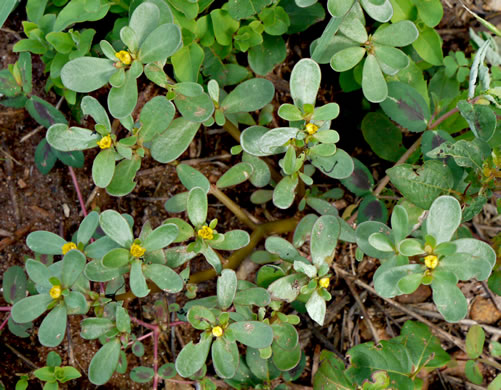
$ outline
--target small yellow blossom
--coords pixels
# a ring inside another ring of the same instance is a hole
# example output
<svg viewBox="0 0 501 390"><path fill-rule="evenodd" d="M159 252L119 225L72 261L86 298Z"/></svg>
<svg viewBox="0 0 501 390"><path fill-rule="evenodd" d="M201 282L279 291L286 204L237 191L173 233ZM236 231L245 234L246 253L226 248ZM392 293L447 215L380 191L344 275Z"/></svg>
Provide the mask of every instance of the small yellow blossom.
<svg viewBox="0 0 501 390"><path fill-rule="evenodd" d="M61 295L62 290L60 285L54 285L50 290L49 295L54 299L58 299Z"/></svg>
<svg viewBox="0 0 501 390"><path fill-rule="evenodd" d="M69 243L64 244L61 249L62 250L62 254L64 255L71 250L76 249L77 249L77 245L76 244L72 242L67 242Z"/></svg>
<svg viewBox="0 0 501 390"><path fill-rule="evenodd" d="M98 141L96 142L98 146L102 149L106 149L110 148L112 144L112 140L110 135L107 135L103 137Z"/></svg>
<svg viewBox="0 0 501 390"><path fill-rule="evenodd" d="M146 249L137 244L133 244L130 249L130 254L135 257L138 258L143 256L146 251Z"/></svg>
<svg viewBox="0 0 501 390"><path fill-rule="evenodd" d="M312 123L308 123L306 126L306 132L310 135L316 134L315 133L318 131L319 127Z"/></svg>
<svg viewBox="0 0 501 390"><path fill-rule="evenodd" d="M424 248L424 250L427 254L431 254L433 251L433 249L431 245L427 244L426 244Z"/></svg>
<svg viewBox="0 0 501 390"><path fill-rule="evenodd" d="M438 257L435 255L429 255L424 258L424 259L426 267L427 267L430 269L434 269L437 267L438 263Z"/></svg>
<svg viewBox="0 0 501 390"><path fill-rule="evenodd" d="M211 240L214 238L213 229L207 226L203 226L199 231L198 229L198 236L202 238L203 239Z"/></svg>
<svg viewBox="0 0 501 390"><path fill-rule="evenodd" d="M114 54L124 65L128 65L131 64L132 60L132 58L130 54L126 51L124 50L122 50Z"/></svg>
<svg viewBox="0 0 501 390"><path fill-rule="evenodd" d="M330 279L328 277L324 277L320 279L319 282L320 287L327 288L328 288L330 284Z"/></svg>
<svg viewBox="0 0 501 390"><path fill-rule="evenodd" d="M212 328L212 332L213 336L217 337L221 337L223 334L223 330L220 326L216 326Z"/></svg>

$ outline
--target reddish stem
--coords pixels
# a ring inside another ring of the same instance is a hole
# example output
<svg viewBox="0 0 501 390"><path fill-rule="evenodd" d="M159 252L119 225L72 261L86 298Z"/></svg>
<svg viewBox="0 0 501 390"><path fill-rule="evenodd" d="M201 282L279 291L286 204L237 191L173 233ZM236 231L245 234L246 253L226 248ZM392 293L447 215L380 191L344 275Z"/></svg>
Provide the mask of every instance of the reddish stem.
<svg viewBox="0 0 501 390"><path fill-rule="evenodd" d="M75 173L72 167L68 165L69 172L72 178L73 183L78 197L82 212L85 218L87 215L87 213L84 200L81 192L80 189Z"/></svg>
<svg viewBox="0 0 501 390"><path fill-rule="evenodd" d="M8 315L6 318L2 323L1 325L0 323L0 332L3 329L8 322L9 319L11 315L10 311Z"/></svg>
<svg viewBox="0 0 501 390"><path fill-rule="evenodd" d="M158 325L150 324L143 321L139 319L134 317L130 317L131 321L135 322L135 323L153 331L155 331L159 328Z"/></svg>
<svg viewBox="0 0 501 390"><path fill-rule="evenodd" d="M136 342L141 341L152 336L154 333L154 331L152 331L144 335L139 337L134 341L129 342L127 346L128 347L135 343Z"/></svg>
<svg viewBox="0 0 501 390"><path fill-rule="evenodd" d="M158 346L159 332L159 328L157 327L153 334L154 346L154 369L153 386L153 390L157 390L158 384Z"/></svg>
<svg viewBox="0 0 501 390"><path fill-rule="evenodd" d="M0 308L0 312L3 311L11 311L12 307L10 306L1 306Z"/></svg>

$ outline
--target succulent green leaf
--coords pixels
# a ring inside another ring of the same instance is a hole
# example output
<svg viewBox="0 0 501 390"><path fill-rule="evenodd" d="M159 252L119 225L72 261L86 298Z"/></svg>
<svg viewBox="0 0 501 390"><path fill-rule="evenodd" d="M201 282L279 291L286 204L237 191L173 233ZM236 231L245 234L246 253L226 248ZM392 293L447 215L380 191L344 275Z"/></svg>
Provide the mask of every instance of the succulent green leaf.
<svg viewBox="0 0 501 390"><path fill-rule="evenodd" d="M191 122L184 118L177 118L172 121L168 129L158 136L153 139L153 141L151 150L152 156L157 162L166 163L176 160L188 147L200 127L200 123Z"/></svg>
<svg viewBox="0 0 501 390"><path fill-rule="evenodd" d="M461 206L457 199L451 196L445 196L445 195L435 199L430 208L428 216L426 220L426 232L434 237L437 245L443 242L450 241L453 235L461 223Z"/></svg>
<svg viewBox="0 0 501 390"><path fill-rule="evenodd" d="M110 114L115 118L124 118L130 115L133 111L137 103L138 96L137 81L136 82L137 75L133 74L132 69L125 73L125 79L124 84L119 87L112 87L108 95L108 106Z"/></svg>
<svg viewBox="0 0 501 390"><path fill-rule="evenodd" d="M59 304L50 311L46 316L39 327L38 336L39 342L46 347L57 347L63 340L66 332L67 314L67 310L65 305Z"/></svg>
<svg viewBox="0 0 501 390"><path fill-rule="evenodd" d="M115 172L115 166L116 154L113 149L109 148L101 151L95 158L93 162L92 169L92 178L97 187L103 188L107 187L110 183L112 179Z"/></svg>
<svg viewBox="0 0 501 390"><path fill-rule="evenodd" d="M311 161L314 166L318 168L321 172L330 177L336 179L344 179L348 177L353 173L354 167L354 162L348 153L341 149L337 148L336 152L332 155L327 157L316 155L311 155Z"/></svg>
<svg viewBox="0 0 501 390"><path fill-rule="evenodd" d="M167 129L175 115L175 108L172 102L171 102L162 96L155 96L144 105L141 111L140 117L141 127L140 136L143 140L144 143L152 140L158 135L162 133Z"/></svg>
<svg viewBox="0 0 501 390"><path fill-rule="evenodd" d="M375 45L374 47L376 56L378 60L382 70L386 74L392 76L397 74L401 70L407 67L410 61L408 56L404 52L399 49L393 47L382 45Z"/></svg>
<svg viewBox="0 0 501 390"><path fill-rule="evenodd" d="M456 284L457 280L456 276L450 272L436 270L433 274L433 279L431 285L433 292L433 300L439 311L444 317L447 322L458 322L466 316L468 309L468 304L466 298Z"/></svg>
<svg viewBox="0 0 501 390"><path fill-rule="evenodd" d="M108 194L115 196L124 196L130 193L135 188L136 184L134 180L135 176L141 165L141 160L139 156L133 156L132 160L124 159L116 166L115 173L111 182L106 188Z"/></svg>
<svg viewBox="0 0 501 390"><path fill-rule="evenodd" d="M179 274L174 271L170 268L164 265L160 264L147 264L143 270L145 277L151 280L161 289L170 293L176 293L182 290L184 284L182 279Z"/></svg>
<svg viewBox="0 0 501 390"><path fill-rule="evenodd" d="M376 57L372 54L368 54L365 61L363 68L362 83L362 87L364 95L371 103L379 103L385 100L388 94L388 88L381 69Z"/></svg>
<svg viewBox="0 0 501 390"><path fill-rule="evenodd" d="M306 303L306 309L310 317L317 323L322 326L324 321L326 309L326 303L324 299L318 294L316 289Z"/></svg>
<svg viewBox="0 0 501 390"><path fill-rule="evenodd" d="M146 238L143 243L145 249L150 252L165 248L169 245L175 240L178 235L179 231L178 227L174 224L163 224L151 232Z"/></svg>
<svg viewBox="0 0 501 390"><path fill-rule="evenodd" d="M203 246L201 250L201 252L209 263L216 271L218 273L222 272L221 271L222 267L221 261L217 253L209 246Z"/></svg>
<svg viewBox="0 0 501 390"><path fill-rule="evenodd" d="M301 59L294 67L290 79L290 92L295 104L298 108L302 109L305 104L310 104L315 105L316 97L320 86L321 76L320 66L314 61L310 59Z"/></svg>
<svg viewBox="0 0 501 390"><path fill-rule="evenodd" d="M100 226L107 236L120 245L127 248L132 244L133 238L132 231L126 219L115 210L106 210L101 213L99 220Z"/></svg>
<svg viewBox="0 0 501 390"><path fill-rule="evenodd" d="M39 261L31 259L28 259L25 264L25 268L28 275L31 280L37 285L50 289L52 285L49 280L52 276L51 272L47 266Z"/></svg>
<svg viewBox="0 0 501 390"><path fill-rule="evenodd" d="M83 150L95 147L97 146L97 141L101 138L100 135L93 132L87 129L76 127L69 127L65 124L53 124L48 130L46 137L47 137L47 141L51 146L60 151L68 151Z"/></svg>
<svg viewBox="0 0 501 390"><path fill-rule="evenodd" d="M121 344L119 338L115 338L102 346L92 359L89 368L88 374L90 382L96 385L103 385L109 380L117 368L120 356Z"/></svg>
<svg viewBox="0 0 501 390"><path fill-rule="evenodd" d="M138 55L138 59L144 64L159 61L161 62L166 60L170 56L174 54L182 44L180 28L175 24L171 23L167 23L159 26L149 34L141 45Z"/></svg>
<svg viewBox="0 0 501 390"><path fill-rule="evenodd" d="M218 250L225 250L230 251L239 249L244 247L248 245L250 241L250 236L246 231L240 230L233 230L224 234L224 241L220 242L209 243L211 247Z"/></svg>
<svg viewBox="0 0 501 390"><path fill-rule="evenodd" d="M159 23L160 11L158 7L154 3L150 2L144 2L137 7L132 14L129 22L129 26L136 34L137 40L140 48L146 39L157 27Z"/></svg>
<svg viewBox="0 0 501 390"><path fill-rule="evenodd" d="M413 238L409 238L401 241L400 240L399 246L399 250L402 255L407 256L414 256L426 253L424 251L423 244L418 240Z"/></svg>
<svg viewBox="0 0 501 390"><path fill-rule="evenodd" d="M270 102L273 98L275 90L273 84L268 80L260 78L254 78L241 83L231 92L225 97L221 103L221 108L225 114L244 112L251 112L260 109Z"/></svg>
<svg viewBox="0 0 501 390"><path fill-rule="evenodd" d="M17 323L23 324L34 320L44 313L46 310L48 305L53 301L52 297L48 294L37 294L39 295L30 296L22 299L14 304L12 308L11 313L13 320Z"/></svg>
<svg viewBox="0 0 501 390"><path fill-rule="evenodd" d="M391 229L384 224L380 222L372 221L367 221L362 223L357 227L356 232L356 239L358 247L368 256L374 257L383 260L388 259L394 255L389 252L383 252L376 249L369 243L369 237L374 233L383 233L388 236L392 235L391 234Z"/></svg>
<svg viewBox="0 0 501 390"><path fill-rule="evenodd" d="M212 341L212 337L202 335L201 339L198 344L194 344L192 340L182 349L177 358L175 364L176 370L181 377L190 377L203 367L207 358Z"/></svg>
<svg viewBox="0 0 501 390"><path fill-rule="evenodd" d="M236 273L232 270L226 269L221 272L221 274L218 279L217 284L217 294L219 307L224 310L230 307L233 302L236 293L237 287L237 280Z"/></svg>
<svg viewBox="0 0 501 390"><path fill-rule="evenodd" d="M216 184L217 187L222 188L233 186L241 183L245 181L250 178L253 172L253 168L251 164L245 162L241 162L233 166L221 176L218 180Z"/></svg>
<svg viewBox="0 0 501 390"><path fill-rule="evenodd" d="M383 25L374 33L373 38L374 42L383 45L395 47L403 47L411 44L418 38L419 32L413 22L409 20L405 20L396 23Z"/></svg>
<svg viewBox="0 0 501 390"><path fill-rule="evenodd" d="M271 295L273 299L279 299L283 300L287 302L291 302L295 300L299 294L302 286L308 282L309 278L305 275L301 273L298 273L285 276L275 281L269 285L268 290Z"/></svg>
<svg viewBox="0 0 501 390"><path fill-rule="evenodd" d="M43 254L54 255L62 254L62 246L66 244L66 240L55 234L51 232L45 231L37 231L29 234L26 240L26 245L33 251L37 253Z"/></svg>
<svg viewBox="0 0 501 390"><path fill-rule="evenodd" d="M142 266L142 260L134 260L131 265L130 278L130 287L135 296L139 297L139 298L147 296L150 291L147 285L145 277L143 273Z"/></svg>
<svg viewBox="0 0 501 390"><path fill-rule="evenodd" d="M273 201L274 205L281 209L286 209L290 207L294 201L295 195L295 190L298 184L298 180L297 176L286 176L278 183L273 192Z"/></svg>
<svg viewBox="0 0 501 390"><path fill-rule="evenodd" d="M206 192L200 187L195 187L190 190L188 197L187 205L188 216L192 225L197 227L202 226L205 222L207 218L207 212L208 204Z"/></svg>
<svg viewBox="0 0 501 390"><path fill-rule="evenodd" d="M313 226L311 234L310 249L313 263L318 267L327 262L333 257L340 231L340 225L336 216L328 215L324 215L317 219Z"/></svg>
<svg viewBox="0 0 501 390"><path fill-rule="evenodd" d="M258 349L265 348L271 345L273 340L273 331L271 327L264 323L256 321L242 321L230 324L229 328L232 332L236 340L247 346Z"/></svg>
<svg viewBox="0 0 501 390"><path fill-rule="evenodd" d="M98 89L107 84L110 78L117 70L114 65L114 62L107 59L92 57L79 57L66 63L61 70L61 79L65 87L76 92L87 93Z"/></svg>
<svg viewBox="0 0 501 390"><path fill-rule="evenodd" d="M77 279L81 274L86 264L86 257L81 251L77 250L71 250L67 252L62 261L62 272L61 281L63 286L67 287L71 287L75 283Z"/></svg>
<svg viewBox="0 0 501 390"><path fill-rule="evenodd" d="M361 4L369 16L377 21L382 23L387 22L392 18L393 14L393 10L392 3L388 0L381 1L369 0L360 0Z"/></svg>

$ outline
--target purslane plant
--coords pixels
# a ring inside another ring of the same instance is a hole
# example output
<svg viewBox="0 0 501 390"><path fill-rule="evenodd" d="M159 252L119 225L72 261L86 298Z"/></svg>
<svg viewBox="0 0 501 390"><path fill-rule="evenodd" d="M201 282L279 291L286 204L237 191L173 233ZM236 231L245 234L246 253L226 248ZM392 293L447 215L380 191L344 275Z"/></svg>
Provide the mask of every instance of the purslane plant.
<svg viewBox="0 0 501 390"><path fill-rule="evenodd" d="M499 118L501 76L495 66L499 56L490 37L470 34L478 49L469 64L459 53L443 61L440 37L434 29L444 14L439 0L330 0L326 5L331 17L322 36L311 44L311 57L296 62L288 81L293 104L283 103L274 114L273 97L288 90L270 71L286 57L284 35L299 32L325 17L324 7L313 0L286 0L216 3L154 0L117 2L78 0L47 2L28 0L24 29L28 39L16 43L15 50L41 54L50 76L47 86L66 98L76 115L91 116L95 126L90 129L71 125L55 107L31 94L31 57L22 52L17 63L0 72L1 104L25 108L48 132L36 157L45 167L54 165L56 156L66 163L83 163L83 149L100 148L92 164L92 180L112 196L125 196L134 190L136 174L144 157L176 166L177 176L187 190L168 199L164 207L171 215L155 230L147 220L139 231L130 215L111 210L90 212L69 241L48 231L32 232L26 245L36 253L22 267L11 267L3 276L3 294L11 315L1 324L20 337L28 337L34 321L47 312L37 332L40 343L51 348L60 345L66 335L69 315L83 316L79 335L85 340L99 340L100 346L88 368L89 381L99 386L108 382L114 373L127 373L127 349L141 357L142 339L153 338L153 367L137 366L130 371L131 380L158 388L159 381L181 376L215 388L208 376L211 369L232 387L281 388L300 377L307 364L296 327L304 314L323 327L332 291L332 270L341 241L357 245L356 258L361 261L364 253L382 261L374 276L374 288L384 299L414 292L421 284L430 285L436 307L448 322L458 322L467 315L468 302L458 286L459 281L486 280L495 266L496 254L488 244L467 236L462 225L479 213L499 186L501 161ZM313 380L314 388L413 388L420 385L419 371L443 366L450 358L423 324L406 322L399 337L376 344L366 343L351 347L349 368L328 353L320 354L320 366ZM320 64L330 64L343 92L361 89L368 101L380 103L381 110L368 112L361 124L363 136L376 156L396 164L376 186L374 169L337 147L340 136L330 125L345 110L343 98L318 106L321 78ZM211 182L181 158L202 127L221 126L240 144L231 149L233 155L243 152L218 179ZM252 217L221 191L248 181L257 188L250 200L259 205L271 200L285 214L297 198L297 218L278 233L294 231L291 242L262 227L283 221L262 222L260 214L271 221L276 215L265 207ZM198 342L189 341L173 361L159 367L159 340L168 326L182 325L201 331ZM186 294L181 306L172 295L162 310L156 305L152 324L134 317L126 301L155 294ZM477 384L483 380L476 363L483 353L483 335L474 327L466 338L467 378ZM240 229L218 232L218 219L208 220L210 195L218 198L252 233ZM51 355L49 366L33 372L51 388L78 375ZM340 215L332 200L341 198L344 191L321 179L337 179L357 197ZM233 267L249 256L259 266L254 280L238 280ZM103 40L92 47L95 30L78 28L83 21L87 26L106 17L115 22L111 31L98 31ZM149 89L136 115L139 79L144 74L163 95L151 97ZM197 297L197 282L217 274L216 296ZM190 262L201 254L212 268L190 277ZM106 107L87 93L110 85ZM389 180L403 196L395 206L396 192L385 188ZM138 336L135 325L148 329L150 333ZM252 252L263 238L265 250ZM402 134L415 142L407 149ZM494 292L499 275L488 282ZM391 229L385 224L391 208ZM347 223L358 220L356 231ZM0 16L12 9L9 3Z"/></svg>
<svg viewBox="0 0 501 390"><path fill-rule="evenodd" d="M326 175L332 178L340 179L348 177L353 172L353 162L350 156L344 151L337 148L335 144L339 141L339 134L334 130L330 129L331 120L336 118L339 113L339 106L335 103L330 103L320 107L315 107L316 97L320 87L321 73L320 68L316 62L310 59L302 59L295 66L292 72L290 81L291 95L295 104L281 104L277 114L284 119L289 121L290 127L280 127L269 130L262 126L252 126L243 131L241 137L241 147L248 154L259 157L285 153L279 164L284 176L276 185L273 191L273 202L278 208L286 209L290 207L294 201L297 188L300 182L311 187L313 183L312 176L317 168Z"/></svg>
<svg viewBox="0 0 501 390"><path fill-rule="evenodd" d="M496 261L496 254L488 244L473 238L452 239L461 222L461 207L458 201L450 196L441 196L434 201L424 222L419 231L415 232L416 238L407 238L412 228L405 208L396 205L391 218L391 229L382 223L368 221L359 225L356 231L357 243L364 253L384 261L374 275L374 287L381 296L389 298L399 295L413 293L421 284L430 285L433 292L433 299L439 311L448 322L457 322L467 315L468 305L465 297L457 285L458 281L472 279L485 280L489 277ZM410 259L418 256L419 260L411 262Z"/></svg>

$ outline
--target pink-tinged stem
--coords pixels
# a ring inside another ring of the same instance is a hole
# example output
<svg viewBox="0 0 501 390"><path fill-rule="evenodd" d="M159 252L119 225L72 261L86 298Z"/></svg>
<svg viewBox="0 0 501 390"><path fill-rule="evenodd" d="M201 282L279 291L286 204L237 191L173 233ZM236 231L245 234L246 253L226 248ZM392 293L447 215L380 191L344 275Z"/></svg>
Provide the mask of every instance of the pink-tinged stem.
<svg viewBox="0 0 501 390"><path fill-rule="evenodd" d="M135 323L153 331L157 331L159 329L158 325L155 325L147 323L139 319L134 317L130 317L131 321L135 322Z"/></svg>
<svg viewBox="0 0 501 390"><path fill-rule="evenodd" d="M10 311L8 315L6 318L2 323L1 325L0 323L0 332L3 329L8 322L9 319L11 315Z"/></svg>
<svg viewBox="0 0 501 390"><path fill-rule="evenodd" d="M131 346L133 344L138 341L141 341L152 336L155 333L152 331L138 338L134 341L129 342L127 346Z"/></svg>
<svg viewBox="0 0 501 390"><path fill-rule="evenodd" d="M10 306L3 306L1 307L0 308L0 312L3 311L11 311L12 307Z"/></svg>
<svg viewBox="0 0 501 390"><path fill-rule="evenodd" d="M172 321L174 322L170 322L169 325L170 326L174 326L183 325L187 323L188 322L182 321Z"/></svg>
<svg viewBox="0 0 501 390"><path fill-rule="evenodd" d="M80 189L75 173L72 167L68 165L69 172L72 178L73 183L77 194L83 215L86 217L88 213L87 213L84 200L81 192Z"/></svg>
<svg viewBox="0 0 501 390"><path fill-rule="evenodd" d="M158 345L159 333L159 329L157 326L157 328L154 332L153 338L154 342L154 369L153 386L153 390L157 390L158 382Z"/></svg>

